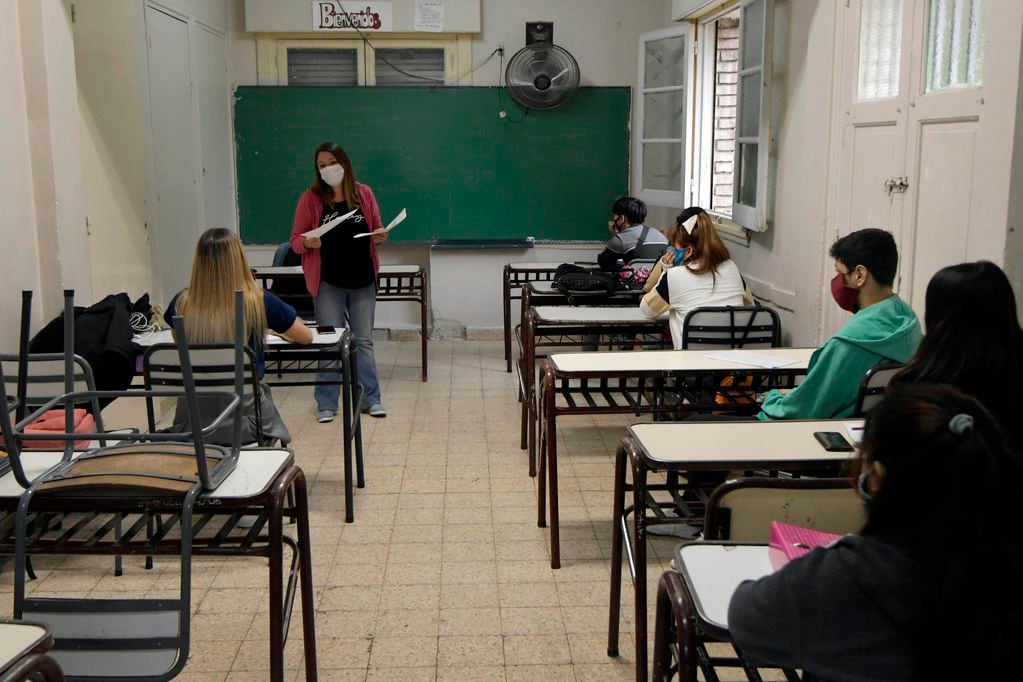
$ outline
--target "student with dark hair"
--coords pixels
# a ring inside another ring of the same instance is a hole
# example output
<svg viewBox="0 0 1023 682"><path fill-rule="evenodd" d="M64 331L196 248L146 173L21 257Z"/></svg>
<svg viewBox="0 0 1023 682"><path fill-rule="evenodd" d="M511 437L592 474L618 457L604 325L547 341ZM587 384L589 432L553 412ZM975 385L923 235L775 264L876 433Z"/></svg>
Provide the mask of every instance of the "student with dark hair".
<svg viewBox="0 0 1023 682"><path fill-rule="evenodd" d="M905 363L916 350L922 336L915 312L892 290L898 262L896 243L890 233L879 229L863 229L842 237L831 246L830 254L835 260L835 275L831 282L831 291L837 305L854 314L841 330L814 352L809 362L807 375L799 386L786 393L771 391L765 396L758 419L818 419L847 417L853 413L860 383L868 369L883 362Z"/></svg>
<svg viewBox="0 0 1023 682"><path fill-rule="evenodd" d="M681 349L685 317L690 310L703 306L742 306L745 302L745 287L741 276L726 247L722 242L710 217L701 207L693 206L681 212L668 232L669 247L652 271L648 282L649 290L640 303L640 311L652 319L668 313L672 338L676 349Z"/></svg>
<svg viewBox="0 0 1023 682"><path fill-rule="evenodd" d="M948 266L938 271L929 282L925 298L925 335L916 353L903 370L892 379L892 385L913 382L949 384L976 398L992 413L1005 433L1010 446L1017 450L1023 446L1023 399L1019 390L1023 382L1023 332L1018 321L1015 296L1008 278L998 266L987 260Z"/></svg>
<svg viewBox="0 0 1023 682"><path fill-rule="evenodd" d="M665 237L659 230L643 225L647 214L647 208L644 202L634 197L621 197L614 202L612 209L612 220L607 224L612 237L606 244L605 248L598 256L598 263L603 270L616 271L624 264L637 259L654 260L660 257L668 243Z"/></svg>
<svg viewBox="0 0 1023 682"><path fill-rule="evenodd" d="M804 669L804 680L990 680L1015 678L1018 665L1016 649L1023 624L1023 536L1019 532L1023 516L1016 489L1023 476L1023 458L1008 449L993 418L977 401L949 387L923 384L898 385L867 416L862 446L859 487L867 508L867 521L860 534L846 536L826 548L817 548L758 581L742 583L731 598L728 615L729 631L736 646L750 662Z"/></svg>

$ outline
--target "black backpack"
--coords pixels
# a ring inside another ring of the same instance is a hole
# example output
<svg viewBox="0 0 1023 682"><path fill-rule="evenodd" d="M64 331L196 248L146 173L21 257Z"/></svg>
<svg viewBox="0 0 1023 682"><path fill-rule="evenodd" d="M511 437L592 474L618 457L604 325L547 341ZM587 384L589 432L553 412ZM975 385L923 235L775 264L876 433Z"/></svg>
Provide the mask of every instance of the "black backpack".
<svg viewBox="0 0 1023 682"><path fill-rule="evenodd" d="M574 303L578 296L585 295L589 301L593 297L606 297L621 288L621 281L618 274L584 267L571 263L563 263L556 269L553 281L554 288L567 297L569 303Z"/></svg>

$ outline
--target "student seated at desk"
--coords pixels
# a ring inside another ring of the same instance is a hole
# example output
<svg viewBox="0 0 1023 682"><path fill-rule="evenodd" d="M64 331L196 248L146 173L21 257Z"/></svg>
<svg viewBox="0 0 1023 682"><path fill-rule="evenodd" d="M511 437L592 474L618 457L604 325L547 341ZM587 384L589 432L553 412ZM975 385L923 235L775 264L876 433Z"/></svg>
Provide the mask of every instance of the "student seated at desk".
<svg viewBox="0 0 1023 682"><path fill-rule="evenodd" d="M660 257L667 245L666 237L658 230L643 224L647 214L647 208L644 202L634 197L621 197L614 202L612 209L612 220L607 224L612 237L606 244L605 249L596 257L601 270L617 272L623 265L635 260L654 260Z"/></svg>
<svg viewBox="0 0 1023 682"><path fill-rule="evenodd" d="M891 233L878 229L861 229L837 240L830 249L836 273L831 282L832 295L839 307L855 314L831 339L812 354L806 376L800 385L787 393L772 391L765 396L758 419L821 419L846 417L852 415L861 380L869 368L884 362L905 363L916 350L922 336L916 314L892 289L898 261L897 247Z"/></svg>
<svg viewBox="0 0 1023 682"><path fill-rule="evenodd" d="M726 247L722 242L710 217L702 208L694 206L686 209L678 215L667 236L670 245L652 271L648 280L648 292L639 304L641 312L652 319L668 314L674 349L682 349L684 321L688 312L693 309L706 306L741 306L747 303L745 288L742 278Z"/></svg>
<svg viewBox="0 0 1023 682"><path fill-rule="evenodd" d="M826 548L817 548L761 580L743 582L731 597L727 623L732 640L749 661L805 670L804 680L993 680L1016 679L1018 639L1023 631L1023 541L1020 531L1023 517L1017 490L1023 475L1023 458L1008 449L992 416L975 400L946 386L911 384L897 387L867 414L862 446L859 488L869 514L861 535L848 535Z"/></svg>
<svg viewBox="0 0 1023 682"><path fill-rule="evenodd" d="M934 275L927 286L925 301L925 335L916 353L903 370L892 379L891 385L915 382L949 384L980 401L993 415L1005 434L1010 447L1018 451L1023 447L1023 393L1023 333L1017 315L1016 299L1008 278L998 266L987 260L944 267Z"/></svg>
<svg viewBox="0 0 1023 682"><path fill-rule="evenodd" d="M261 382L265 371L263 347L268 330L293 343L308 344L314 339L311 330L298 318L294 309L258 285L252 276L240 241L234 233L224 228L213 228L202 234L196 247L189 287L175 295L167 308L166 319L170 320L176 313L182 315L189 344L233 342L234 308L233 297L236 290L243 291L246 334L255 357L256 371ZM260 408L264 439L278 439L285 445L291 441L291 436L274 404L269 386L262 382ZM246 390L244 409L247 419L243 420L243 443L256 440L255 407L251 390ZM172 431L191 431L184 401L179 400L176 408ZM228 422L218 429L209 440L214 443L230 443L230 428ZM200 400L200 407L214 415L219 411L211 400ZM246 376L247 389L250 382Z"/></svg>

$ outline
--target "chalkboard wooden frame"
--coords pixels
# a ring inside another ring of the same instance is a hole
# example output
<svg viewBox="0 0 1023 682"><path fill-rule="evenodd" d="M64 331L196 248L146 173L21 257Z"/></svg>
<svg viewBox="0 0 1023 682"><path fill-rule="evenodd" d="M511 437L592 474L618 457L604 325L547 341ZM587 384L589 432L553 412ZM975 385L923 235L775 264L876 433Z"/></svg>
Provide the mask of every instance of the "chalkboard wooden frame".
<svg viewBox="0 0 1023 682"><path fill-rule="evenodd" d="M351 156L356 177L374 190L385 224L404 206L409 219L391 233L391 241L406 242L525 240L601 240L613 198L628 193L631 91L629 87L581 87L567 103L553 110L524 112L500 87L373 87L335 88L243 86L235 91L235 131L239 213L242 239L248 243L280 243L288 238L298 196L313 183L313 149L324 140L337 141Z"/></svg>

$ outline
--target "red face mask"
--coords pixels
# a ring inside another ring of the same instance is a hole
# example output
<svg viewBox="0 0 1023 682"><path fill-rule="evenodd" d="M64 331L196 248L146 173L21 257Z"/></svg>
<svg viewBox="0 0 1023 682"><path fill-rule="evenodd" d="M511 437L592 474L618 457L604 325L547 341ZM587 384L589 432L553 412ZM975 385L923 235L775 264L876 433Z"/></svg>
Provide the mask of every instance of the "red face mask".
<svg viewBox="0 0 1023 682"><path fill-rule="evenodd" d="M847 286L845 283L843 274L837 273L830 283L832 295L838 306L844 310L855 313L858 310L856 304L859 292L859 289Z"/></svg>

